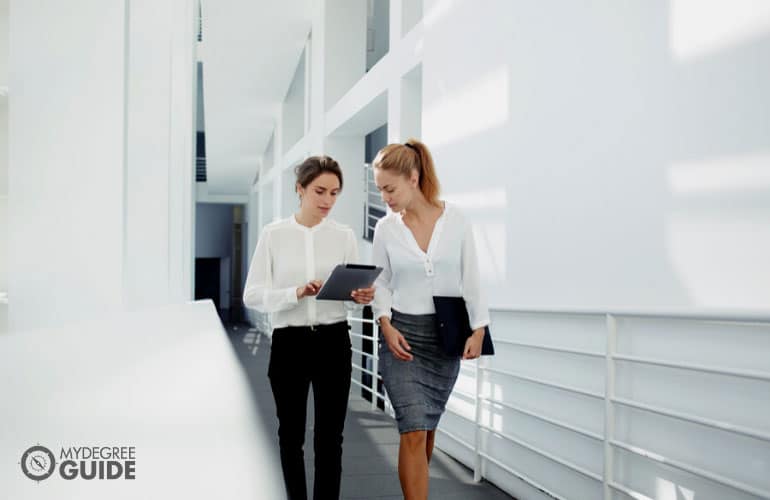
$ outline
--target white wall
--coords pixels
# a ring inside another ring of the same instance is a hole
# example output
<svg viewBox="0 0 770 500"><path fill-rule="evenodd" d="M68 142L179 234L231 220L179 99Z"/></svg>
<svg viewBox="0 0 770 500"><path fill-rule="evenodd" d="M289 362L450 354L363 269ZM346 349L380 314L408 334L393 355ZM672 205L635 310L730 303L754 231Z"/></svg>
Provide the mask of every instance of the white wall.
<svg viewBox="0 0 770 500"><path fill-rule="evenodd" d="M282 106L283 126L283 153L287 151L304 135L305 127L305 83L306 73L305 54L304 51L297 65L293 78L286 95Z"/></svg>
<svg viewBox="0 0 770 500"><path fill-rule="evenodd" d="M11 111L9 213L10 240L9 255L10 329L23 329L83 319L97 310L106 312L190 298L192 293L192 180L194 115L193 1L171 0L160 2L132 2L130 13L123 1L94 2L82 0L69 3L12 1L10 87L15 89ZM165 49L149 50L155 36L162 36L174 57Z"/></svg>
<svg viewBox="0 0 770 500"><path fill-rule="evenodd" d="M9 73L8 71L9 57L9 0L0 0L0 86L7 86Z"/></svg>
<svg viewBox="0 0 770 500"><path fill-rule="evenodd" d="M367 36L366 66L367 71L373 66L388 52L389 46L389 28L390 15L389 8L390 0L370 0L367 11L367 29L372 31ZM372 44L370 51L368 44L370 40Z"/></svg>
<svg viewBox="0 0 770 500"><path fill-rule="evenodd" d="M192 263L192 189L194 184L192 164L195 153L196 111L199 98L194 86L198 79L191 42L184 37L190 34L191 27L183 25L185 12L180 8L185 2L176 0L162 2L140 0L129 3L129 30L126 164L124 178L125 186L124 303L133 308L179 301L190 297L192 282L190 278Z"/></svg>
<svg viewBox="0 0 770 500"><path fill-rule="evenodd" d="M299 197L295 190L296 182L296 176L294 173L293 168L288 168L281 174L281 188L282 192L281 203L281 217L284 218L298 211L299 207Z"/></svg>
<svg viewBox="0 0 770 500"><path fill-rule="evenodd" d="M0 292L7 292L7 207L8 185L8 97L0 95ZM9 6L7 0L1 0L0 5L0 87L8 86L8 55L9 51L8 40L8 28ZM0 323L0 332L4 330L4 323ZM0 308L5 307L0 304Z"/></svg>
<svg viewBox="0 0 770 500"><path fill-rule="evenodd" d="M247 254L248 262L250 263L259 235L259 203L258 188L254 185L249 194L246 213L248 226L247 249Z"/></svg>
<svg viewBox="0 0 770 500"><path fill-rule="evenodd" d="M553 309L588 308L600 311L616 308L673 309L695 313L723 308L768 310L770 289L770 209L770 102L764 89L770 88L770 53L770 10L761 2L632 2L579 4L571 2L483 2L427 0L425 6L422 69L422 138L432 149L446 197L462 207L475 226L485 288L493 305ZM767 383L684 372L636 363L617 363L618 396L766 432L768 426L750 418L763 413ZM767 491L766 446L734 434L711 431L673 419L618 408L614 438ZM624 322L618 332L621 352L678 362L770 371L766 361L757 363L749 351L766 352L763 328L734 340L741 327L640 320ZM594 432L603 433L604 401L494 373L483 378L483 393L511 405ZM494 311L492 331L501 340L604 352L604 317L581 319L580 315L518 314ZM485 405L483 416L488 425L601 476L602 444L508 408ZM603 394L604 360L501 344L490 366L543 381L553 381ZM615 452L615 479L655 499L748 497L624 452ZM600 483L492 434L484 433L483 450L559 495L566 498L601 498ZM486 460L485 475L505 490L523 499L542 498L542 494ZM475 393L475 375L470 365L461 374L450 408L467 413L469 402L459 392ZM440 426L473 442L474 426L449 413ZM472 466L472 455L442 434L436 444ZM752 347L741 352L738 342Z"/></svg>
<svg viewBox="0 0 770 500"><path fill-rule="evenodd" d="M8 272L9 268L8 255L8 146L8 101L0 96L0 296L0 329L0 333L7 331L7 298L5 295L8 289Z"/></svg>
<svg viewBox="0 0 770 500"><path fill-rule="evenodd" d="M367 2L351 2L344 0L327 0L325 4L324 31L325 36L323 48L325 56L323 74L325 85L325 106L324 111L336 103L365 73L366 59L366 18ZM316 64L315 68L320 69Z"/></svg>
<svg viewBox="0 0 770 500"><path fill-rule="evenodd" d="M7 298L8 280L7 276L8 268L8 256L7 252L8 236L8 115L8 98L0 95L0 333L7 331ZM8 0L1 0L0 5L0 86L8 86L8 24L9 10Z"/></svg>
<svg viewBox="0 0 770 500"><path fill-rule="evenodd" d="M10 329L14 329L74 319L91 309L117 310L122 306L123 236L122 224L124 209L123 184L125 65L124 61L126 12L123 2L28 2L12 1L11 44L16 48L10 55L10 88L15 88L10 116L10 240L9 253ZM61 22L77 12L78 22ZM56 51L51 51L51 40L56 40ZM50 76L56 74L55 85Z"/></svg>
<svg viewBox="0 0 770 500"><path fill-rule="evenodd" d="M399 3L402 10L401 19L402 26L401 27L402 35L407 33L409 31L422 19L423 13L423 6L424 2L422 0L416 1L403 0Z"/></svg>
<svg viewBox="0 0 770 500"><path fill-rule="evenodd" d="M274 133L270 138L267 146L265 151L263 155L263 160L264 158L263 164L266 170L271 169L274 165L275 158L274 149Z"/></svg>
<svg viewBox="0 0 770 500"><path fill-rule="evenodd" d="M422 113L423 109L422 96L423 87L422 76L422 66L420 65L402 78L400 90L401 91L400 108L400 132L403 140L413 137L418 138L422 138Z"/></svg>
<svg viewBox="0 0 770 500"><path fill-rule="evenodd" d="M344 182L343 189L330 215L333 219L351 227L356 235L360 237L363 233L364 173L365 142L362 136L352 137L328 137L326 141L325 153L334 158L342 168Z"/></svg>
<svg viewBox="0 0 770 500"><path fill-rule="evenodd" d="M203 63L198 61L196 72L197 89L196 108L196 131L205 132L205 109L203 95L205 91L203 88Z"/></svg>
<svg viewBox="0 0 770 500"><path fill-rule="evenodd" d="M263 185L260 191L260 207L259 211L260 217L260 229L271 222L276 219L275 196L274 197L275 188L273 182Z"/></svg>
<svg viewBox="0 0 770 500"><path fill-rule="evenodd" d="M482 450L564 498L600 498L604 458L603 442L546 421L542 417L604 436L607 318L597 315L506 312L499 305L564 309L665 308L698 314L720 308L766 310L770 289L770 201L767 172L770 168L770 103L764 90L770 87L770 16L764 2L633 1L617 3L531 2L426 0L422 9L407 0L390 1L390 52L365 76L358 69L363 18L355 11L340 12L343 0L314 3L311 91L312 125L302 145L313 154L325 152L353 170L363 157L363 137L386 113L389 143L417 134L432 148L446 198L461 206L475 227L485 288L494 306L492 332L499 341L497 355L488 366L543 382L558 382L600 395L586 396L511 375L486 373L481 382L482 393L509 406L483 404L482 422L599 477L599 481L521 445L483 431ZM649 371L644 363L617 362L617 395L768 432L764 421L766 384L667 369ZM697 426L615 407L617 429L608 436L767 490L767 447L735 435L707 432ZM720 324L715 330L696 322L620 320L618 351L622 354L655 357L671 361L770 372L766 359L750 354L767 352L764 325L733 339L742 326ZM654 498L743 498L738 493L656 466L650 459L616 452L614 478ZM441 427L472 443L476 432L472 420L476 378L473 364L465 363ZM510 494L529 500L547 496L486 459L483 474ZM362 201L351 195L357 181L346 171L346 189L332 217L355 226L361 222ZM281 208L287 179L274 174L261 182L261 207ZM473 454L441 432L436 445L472 467ZM599 357L528 347L520 343L599 353ZM708 397L688 397L687 387ZM369 245L361 243L363 257L369 258Z"/></svg>
<svg viewBox="0 0 770 500"><path fill-rule="evenodd" d="M249 268L260 233L259 216L259 193L258 186L252 186L249 195L246 212L247 233L246 242L246 248L244 252L246 259L244 266L244 272L248 273ZM243 308L245 316L252 324L256 324L256 311ZM245 276L243 284L245 285Z"/></svg>
<svg viewBox="0 0 770 500"><path fill-rule="evenodd" d="M424 90L423 139L432 147L446 194L460 203L477 226L485 278L493 303L548 306L623 307L722 307L767 309L770 286L770 184L766 181L770 162L770 104L765 89L770 88L770 65L758 63L770 59L770 24L767 5L754 2L715 2L711 20L698 11L696 3L632 1L608 6L596 1L591 8L572 2L448 2L429 0L426 4L423 76ZM686 47L713 44L710 50L690 56L677 43ZM728 30L723 41L712 41L714 30Z"/></svg>

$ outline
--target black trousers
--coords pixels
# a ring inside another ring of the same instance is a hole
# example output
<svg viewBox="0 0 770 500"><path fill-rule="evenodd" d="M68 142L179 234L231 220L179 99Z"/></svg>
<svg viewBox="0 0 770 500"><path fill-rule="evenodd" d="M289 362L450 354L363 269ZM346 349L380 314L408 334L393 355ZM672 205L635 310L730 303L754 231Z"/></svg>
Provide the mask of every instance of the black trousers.
<svg viewBox="0 0 770 500"><path fill-rule="evenodd" d="M309 389L312 384L314 399L314 438L315 472L313 499L318 500L339 499L340 489L343 431L349 395L351 371L351 346L347 321L328 325L321 325L314 327L289 327L276 329L273 334L268 373L275 401L279 423L279 441L281 464L289 500L306 500L307 492L303 450L306 424L306 412Z"/></svg>

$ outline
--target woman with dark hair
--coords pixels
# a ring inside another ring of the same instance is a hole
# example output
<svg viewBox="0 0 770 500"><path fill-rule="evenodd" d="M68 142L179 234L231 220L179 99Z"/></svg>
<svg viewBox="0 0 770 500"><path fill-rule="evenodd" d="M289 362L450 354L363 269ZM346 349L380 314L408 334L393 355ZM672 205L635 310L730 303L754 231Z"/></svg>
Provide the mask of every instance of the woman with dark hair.
<svg viewBox="0 0 770 500"><path fill-rule="evenodd" d="M296 190L301 201L297 214L264 226L252 259L244 291L244 305L272 315L273 334L268 372L277 412L280 455L287 495L292 500L306 500L307 494L303 448L306 425L306 411L309 388L313 388L315 411L314 440L315 463L314 500L339 498L343 431L351 378L351 344L348 332L346 303L337 301L316 301L315 296L336 265L359 261L356 238L351 228L327 218L342 188L342 173L338 163L328 156L313 156L296 167ZM374 288L354 290L351 299L359 304L368 304L373 298Z"/></svg>
<svg viewBox="0 0 770 500"><path fill-rule="evenodd" d="M375 318L380 322L383 342L379 347L381 375L396 416L400 438L398 471L404 497L408 500L428 498L429 468L437 425L458 376L461 358L446 355L440 346L437 332L433 296L460 296L464 298L473 334L466 342L461 359L474 359L480 356L489 314L481 292L478 266L472 228L456 207L438 199L440 188L430 151L423 143L410 138L405 144L391 144L380 150L373 163L376 185L391 212L377 223L373 243L373 262L384 269L375 283L377 290L373 304Z"/></svg>

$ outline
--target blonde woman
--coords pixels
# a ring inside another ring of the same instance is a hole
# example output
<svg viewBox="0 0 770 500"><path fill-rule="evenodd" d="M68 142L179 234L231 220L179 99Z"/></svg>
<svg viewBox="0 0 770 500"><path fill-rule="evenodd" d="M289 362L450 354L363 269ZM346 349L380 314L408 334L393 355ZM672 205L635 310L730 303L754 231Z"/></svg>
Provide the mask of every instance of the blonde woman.
<svg viewBox="0 0 770 500"><path fill-rule="evenodd" d="M377 223L373 244L373 262L384 269L375 284L374 313L381 326L380 367L385 387L395 411L400 437L398 472L404 497L408 500L428 498L429 469L436 429L458 375L461 357L448 356L440 347L436 327L433 296L463 296L473 333L466 342L461 359L473 359L480 356L489 314L481 290L475 246L471 227L456 207L439 199L439 183L431 155L424 143L411 139L404 144L391 144L382 149L373 162L375 182L383 200L392 211Z"/></svg>

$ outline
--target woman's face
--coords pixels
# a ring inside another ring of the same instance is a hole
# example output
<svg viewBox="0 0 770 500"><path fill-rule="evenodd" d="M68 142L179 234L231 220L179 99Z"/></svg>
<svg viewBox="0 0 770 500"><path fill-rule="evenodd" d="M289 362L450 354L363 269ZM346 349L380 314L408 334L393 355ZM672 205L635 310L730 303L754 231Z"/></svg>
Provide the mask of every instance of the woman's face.
<svg viewBox="0 0 770 500"><path fill-rule="evenodd" d="M323 218L327 217L335 203L340 190L340 183L338 178L334 173L324 172L313 180L304 189L301 185L297 184L297 190L301 197L301 210L308 214L319 218Z"/></svg>
<svg viewBox="0 0 770 500"><path fill-rule="evenodd" d="M396 172L375 168L374 171L374 177L377 188L379 190L383 200L393 212L400 212L407 208L411 202L418 184L418 178L416 172L412 173L411 177L407 177Z"/></svg>

